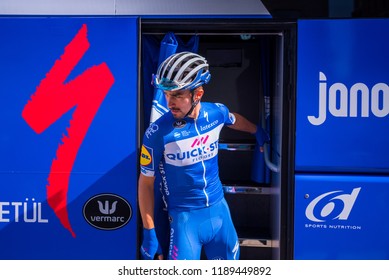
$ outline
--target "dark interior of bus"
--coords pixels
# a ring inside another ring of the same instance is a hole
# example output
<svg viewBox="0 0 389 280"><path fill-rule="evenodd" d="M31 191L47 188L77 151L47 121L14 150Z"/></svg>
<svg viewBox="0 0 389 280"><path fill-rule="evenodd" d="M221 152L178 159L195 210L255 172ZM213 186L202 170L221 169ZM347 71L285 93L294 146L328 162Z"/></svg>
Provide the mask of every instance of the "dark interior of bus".
<svg viewBox="0 0 389 280"><path fill-rule="evenodd" d="M292 66L286 63L285 40L290 40L290 31L260 23L239 24L239 28L232 23L218 22L214 20L207 25L202 21L200 25L193 22L142 22L142 36L152 37L156 42L162 41L167 32L173 32L185 45L194 35L198 37L198 53L206 58L209 64L212 80L204 87L205 93L201 102L217 102L225 104L231 111L239 113L254 123L261 125L270 134L271 140L265 147L270 168L256 165L256 141L252 135L223 127L219 143L219 174L225 190L225 195L231 210L231 214L240 239L241 251L241 259L275 259L284 258L287 253L282 250L283 235L282 226L285 210L281 203L282 183L289 178L282 171L283 160L290 156L281 149L289 144L289 99L285 90L285 77ZM146 77L142 77L145 86L148 82ZM144 105L145 111L149 110L146 103ZM142 51L146 51L143 46Z"/></svg>

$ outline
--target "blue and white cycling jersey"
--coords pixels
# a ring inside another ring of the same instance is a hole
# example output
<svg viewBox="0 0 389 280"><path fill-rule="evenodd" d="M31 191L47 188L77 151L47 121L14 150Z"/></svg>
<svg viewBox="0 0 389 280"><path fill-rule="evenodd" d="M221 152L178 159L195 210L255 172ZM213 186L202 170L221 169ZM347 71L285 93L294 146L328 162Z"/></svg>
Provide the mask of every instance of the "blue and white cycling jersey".
<svg viewBox="0 0 389 280"><path fill-rule="evenodd" d="M186 118L178 120L169 112L165 114L155 122L151 124L144 134L140 161L142 174L146 176L154 176L158 170L161 159L164 168L161 172L165 197L166 197L169 209L194 209L209 206L220 201L224 196L218 170L218 144L220 131L224 125L232 125L235 121L234 115L230 113L227 107L219 103L209 103L203 102L201 106L198 119Z"/></svg>

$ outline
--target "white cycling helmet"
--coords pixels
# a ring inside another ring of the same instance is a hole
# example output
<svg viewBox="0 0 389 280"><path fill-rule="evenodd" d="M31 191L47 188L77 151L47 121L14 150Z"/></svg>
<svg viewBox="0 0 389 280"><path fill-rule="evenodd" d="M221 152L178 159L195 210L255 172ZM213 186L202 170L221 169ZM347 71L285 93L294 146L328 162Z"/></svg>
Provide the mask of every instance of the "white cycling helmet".
<svg viewBox="0 0 389 280"><path fill-rule="evenodd" d="M209 70L209 66L205 58L197 54L190 52L181 52L170 56L161 63L157 71L157 75L153 75L153 86L159 89L173 91L187 89L192 90L200 86L209 82L211 76Z"/></svg>

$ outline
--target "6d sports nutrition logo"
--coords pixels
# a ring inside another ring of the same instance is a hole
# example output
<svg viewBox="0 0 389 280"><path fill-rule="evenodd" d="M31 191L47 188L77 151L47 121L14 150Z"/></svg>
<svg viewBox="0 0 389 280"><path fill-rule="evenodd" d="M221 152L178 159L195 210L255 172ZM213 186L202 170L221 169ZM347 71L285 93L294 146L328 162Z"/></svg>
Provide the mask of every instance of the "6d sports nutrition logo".
<svg viewBox="0 0 389 280"><path fill-rule="evenodd" d="M104 230L113 230L118 229L126 225L130 220L132 216L132 209L129 203L123 198L117 195L113 194L99 194L89 199L85 204L83 208L83 212L85 220L92 226L99 229Z"/></svg>
<svg viewBox="0 0 389 280"><path fill-rule="evenodd" d="M347 222L361 189L360 187L358 188L354 188L351 193L340 190L333 191L324 193L314 198L308 205L305 211L305 215L307 219L315 223L306 223L305 228L337 229L346 229L357 230L361 229L361 226L343 224L334 224L334 222L339 221ZM305 198L309 198L308 193Z"/></svg>

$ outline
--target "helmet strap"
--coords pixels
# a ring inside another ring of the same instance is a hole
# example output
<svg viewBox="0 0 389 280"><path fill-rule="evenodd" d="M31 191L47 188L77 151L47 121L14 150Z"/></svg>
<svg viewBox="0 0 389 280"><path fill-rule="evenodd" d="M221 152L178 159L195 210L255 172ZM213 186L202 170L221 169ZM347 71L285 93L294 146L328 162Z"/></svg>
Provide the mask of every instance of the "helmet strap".
<svg viewBox="0 0 389 280"><path fill-rule="evenodd" d="M191 91L192 95L192 103L191 108L186 114L184 117L185 118L191 114L197 105L200 101L200 100L199 98L196 102L194 99L194 95L195 96L194 90Z"/></svg>

